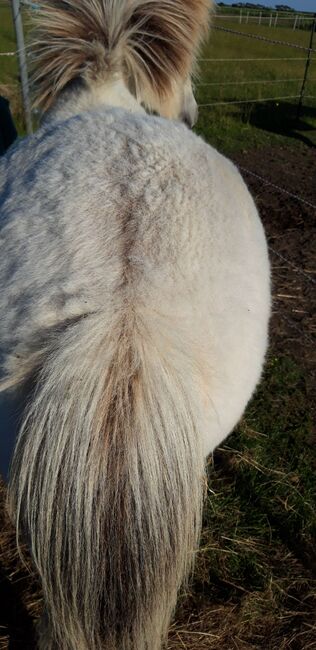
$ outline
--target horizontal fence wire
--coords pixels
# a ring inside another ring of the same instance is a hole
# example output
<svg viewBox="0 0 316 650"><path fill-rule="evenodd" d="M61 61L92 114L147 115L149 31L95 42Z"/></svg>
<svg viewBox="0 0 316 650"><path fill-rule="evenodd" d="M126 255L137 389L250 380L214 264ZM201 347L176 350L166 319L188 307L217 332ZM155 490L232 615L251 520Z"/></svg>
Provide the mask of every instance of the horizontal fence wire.
<svg viewBox="0 0 316 650"><path fill-rule="evenodd" d="M213 29L220 31L277 45L298 49L305 52L316 53L315 49L302 46L294 43L273 39L228 28L217 25L213 25ZM254 172L244 167L239 165L240 170L256 178L266 185L283 194L303 204L316 210L316 205L301 197L283 188ZM237 59L221 58L200 58L201 62L241 62L292 61L305 61L307 57L272 57L261 58L258 57L254 58L241 58ZM200 107L209 107L220 105L256 103L293 99L298 99L300 95L292 95L292 96L268 98L213 102L208 104L200 104ZM243 85L268 84L288 82L301 82L303 79L284 79L282 80L257 80L245 82L218 82L202 83L197 85L202 87L222 85ZM286 265L290 268L294 270L310 282L316 285L316 281L302 269L298 267L271 246L269 246L269 250ZM0 56L11 57L17 55L17 52L0 52ZM216 18L230 18L230 16L221 16L217 15ZM278 17L278 20L289 20L289 18L284 18ZM314 99L314 97L307 96L306 99ZM288 319L291 325L295 327L294 323ZM239 15L234 15L234 18L239 19ZM311 63L316 59L311 58ZM262 21L266 17L262 17Z"/></svg>
<svg viewBox="0 0 316 650"><path fill-rule="evenodd" d="M258 174L248 169L241 165L238 165L239 170L256 178L266 185L271 187L279 193L285 194L287 196L307 206L313 208L316 212L316 205L303 198L296 194L291 192L280 186L272 182ZM316 280L304 270L296 265L290 260L279 252L275 250L273 246L269 245L269 249L274 255L280 259L290 268L294 270L311 283L316 285Z"/></svg>
<svg viewBox="0 0 316 650"><path fill-rule="evenodd" d="M280 310L279 310L277 304L276 306L277 308L275 313L283 320L287 322L290 326L293 329L299 333L301 337L309 343L314 345L315 343L315 338L313 338L308 334L305 333L303 328L298 325L294 320L290 318ZM277 297L273 296L273 302L276 303L280 303L280 301Z"/></svg>
<svg viewBox="0 0 316 650"><path fill-rule="evenodd" d="M263 58L239 58L241 59L235 58L200 58L199 61L202 62L253 62L260 61L258 62L273 61L306 61L306 57L283 57L269 58L265 57ZM311 62L316 61L316 57L314 60L312 57Z"/></svg>
<svg viewBox="0 0 316 650"><path fill-rule="evenodd" d="M266 185L271 187L278 192L286 195L291 198L296 200L301 203L306 205L316 211L316 204L309 201L295 193L291 192L283 187L276 184L264 177L241 165L237 164L239 170L251 175L259 180ZM227 138L231 143L235 143L234 139L230 137Z"/></svg>
<svg viewBox="0 0 316 650"><path fill-rule="evenodd" d="M230 81L212 82L202 83L196 84L196 87L223 86L238 85L269 84L294 82L298 82L302 83L303 79L301 78L292 79L282 78L284 79L268 80L262 80L240 81ZM308 83L316 81L316 77L308 80Z"/></svg>
<svg viewBox="0 0 316 650"><path fill-rule="evenodd" d="M289 191L266 179L260 175L238 164L238 168L244 172L256 178L265 184L275 189L279 192L283 193L292 198L312 208L316 211L316 205L303 198L296 194Z"/></svg>
<svg viewBox="0 0 316 650"><path fill-rule="evenodd" d="M299 267L298 267L290 260L277 251L270 245L268 247L270 251L274 254L280 259L290 268L291 268L304 277L312 284L316 284L316 280L310 275L307 274L304 270Z"/></svg>
<svg viewBox="0 0 316 650"><path fill-rule="evenodd" d="M298 49L303 51L316 53L316 49L307 47L293 43L285 41L275 40L277 39L271 39L263 36L257 35L250 33L239 31L224 27L215 25L214 24L212 29L236 35L261 41L266 42L277 45Z"/></svg>
<svg viewBox="0 0 316 650"><path fill-rule="evenodd" d="M293 95L291 96L284 96L268 98L256 99L221 101L220 102L216 101L211 103L205 103L197 105L201 108L210 107L219 105L223 106L224 105L237 105L242 104L259 103L271 101L277 101L293 99L299 99L301 95ZM303 99L316 99L316 97L312 96L305 95Z"/></svg>
<svg viewBox="0 0 316 650"><path fill-rule="evenodd" d="M237 164L239 170L248 174L256 178L266 185L271 187L279 193L283 193L288 197L294 199L299 202L308 206L316 211L316 204L309 201L295 193L291 192L283 187L276 184L264 177L241 165ZM234 143L235 141L232 137L228 138L231 143Z"/></svg>

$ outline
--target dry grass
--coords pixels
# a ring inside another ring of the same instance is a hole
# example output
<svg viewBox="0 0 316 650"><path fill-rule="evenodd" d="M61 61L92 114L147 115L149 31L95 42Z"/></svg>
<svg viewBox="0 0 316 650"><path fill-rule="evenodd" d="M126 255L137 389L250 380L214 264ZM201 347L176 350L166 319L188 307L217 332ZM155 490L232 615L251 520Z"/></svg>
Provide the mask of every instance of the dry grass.
<svg viewBox="0 0 316 650"><path fill-rule="evenodd" d="M37 580L31 566L31 562L25 565L22 562L17 551L15 531L7 515L5 506L6 490L4 484L0 479L0 600L1 604L0 613L0 650L7 650L15 647L15 640L21 643L20 648L29 648L33 638L33 625L40 615L42 602L41 595Z"/></svg>
<svg viewBox="0 0 316 650"><path fill-rule="evenodd" d="M269 361L264 382L235 434L210 459L208 469L208 489L205 506L203 531L194 577L187 593L182 594L169 637L168 650L246 650L260 648L267 650L316 650L316 623L315 486L311 443L307 440L310 433L309 420L301 401L305 394L303 377L299 369L292 361L272 357ZM41 596L34 576L28 578L26 569L22 567L15 548L14 532L3 511L4 489L2 484L0 554L6 577L5 588L12 587L18 603L16 620L11 621L10 633L16 639L14 648L35 648L30 623L36 621L41 609ZM8 649L8 628L3 630L0 649Z"/></svg>

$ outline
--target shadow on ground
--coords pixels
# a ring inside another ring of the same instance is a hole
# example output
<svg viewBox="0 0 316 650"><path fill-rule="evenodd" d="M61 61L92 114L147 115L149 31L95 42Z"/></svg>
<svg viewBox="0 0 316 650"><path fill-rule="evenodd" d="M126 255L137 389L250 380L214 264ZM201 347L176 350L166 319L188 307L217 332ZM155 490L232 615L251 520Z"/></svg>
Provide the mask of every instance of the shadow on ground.
<svg viewBox="0 0 316 650"><path fill-rule="evenodd" d="M244 109L243 118L247 120L251 125L263 130L276 134L296 139L310 147L316 147L316 107L303 107L299 119L297 115L297 104L292 104L285 102L267 102L260 104L253 104L249 110L249 107Z"/></svg>

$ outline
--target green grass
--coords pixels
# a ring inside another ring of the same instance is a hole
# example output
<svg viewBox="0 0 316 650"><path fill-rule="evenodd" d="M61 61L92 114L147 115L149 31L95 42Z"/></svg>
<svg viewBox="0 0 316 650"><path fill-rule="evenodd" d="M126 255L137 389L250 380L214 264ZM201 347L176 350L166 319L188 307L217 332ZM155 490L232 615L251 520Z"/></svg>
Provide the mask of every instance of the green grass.
<svg viewBox="0 0 316 650"><path fill-rule="evenodd" d="M311 418L307 400L304 371L290 358L270 356L259 388L238 428L214 454L208 466L208 488L201 545L197 558L195 577L191 595L180 604L178 617L192 620L191 612L196 616L189 630L194 630L202 610L202 630L211 635L195 645L189 634L181 639L186 648L226 648L302 649L316 647L315 623L316 599L316 554L315 549L316 527L316 483L315 479L316 457Z"/></svg>
<svg viewBox="0 0 316 650"><path fill-rule="evenodd" d="M279 46L214 30L201 56L206 59L231 59L231 61L202 61L200 76L196 91L198 104L210 104L220 102L241 101L247 103L205 107L201 106L198 130L210 143L228 153L245 147L250 148L281 142L291 144L294 139L308 140L316 144L316 55L310 66L301 119L296 121L297 104L305 68L306 52L283 46ZM225 26L248 33L298 44L305 47L309 45L310 33L282 28L276 29L255 25L238 25L225 21ZM258 102L267 98L291 97L296 97L288 100L276 99L270 102ZM304 60L281 61L269 61L266 59L277 58L291 58ZM265 59L261 61L242 62L237 59ZM246 82L262 81L267 83L254 84ZM242 81L242 85L232 85ZM282 80L277 83L269 83L277 80ZM313 100L306 98L313 95Z"/></svg>
<svg viewBox="0 0 316 650"><path fill-rule="evenodd" d="M19 73L17 57L12 57L0 56L0 94L4 95L10 100L11 108L15 121L18 130L21 135L25 135L25 125L21 97L19 77ZM11 9L7 1L0 0L0 52L9 52L16 51L16 44L12 19ZM25 18L25 25L27 23Z"/></svg>

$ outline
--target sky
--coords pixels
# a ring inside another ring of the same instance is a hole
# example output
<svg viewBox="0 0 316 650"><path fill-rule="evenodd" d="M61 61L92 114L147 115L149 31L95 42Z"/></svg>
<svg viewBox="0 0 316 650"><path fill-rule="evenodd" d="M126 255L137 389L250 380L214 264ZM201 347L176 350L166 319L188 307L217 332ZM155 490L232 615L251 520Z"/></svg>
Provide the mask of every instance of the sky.
<svg viewBox="0 0 316 650"><path fill-rule="evenodd" d="M277 4L284 4L296 10L301 11L305 11L316 12L316 0L245 0L251 2L251 1L255 3L258 2L267 6L273 7ZM228 4L230 4L236 0L222 0ZM237 0L242 2L243 0Z"/></svg>

